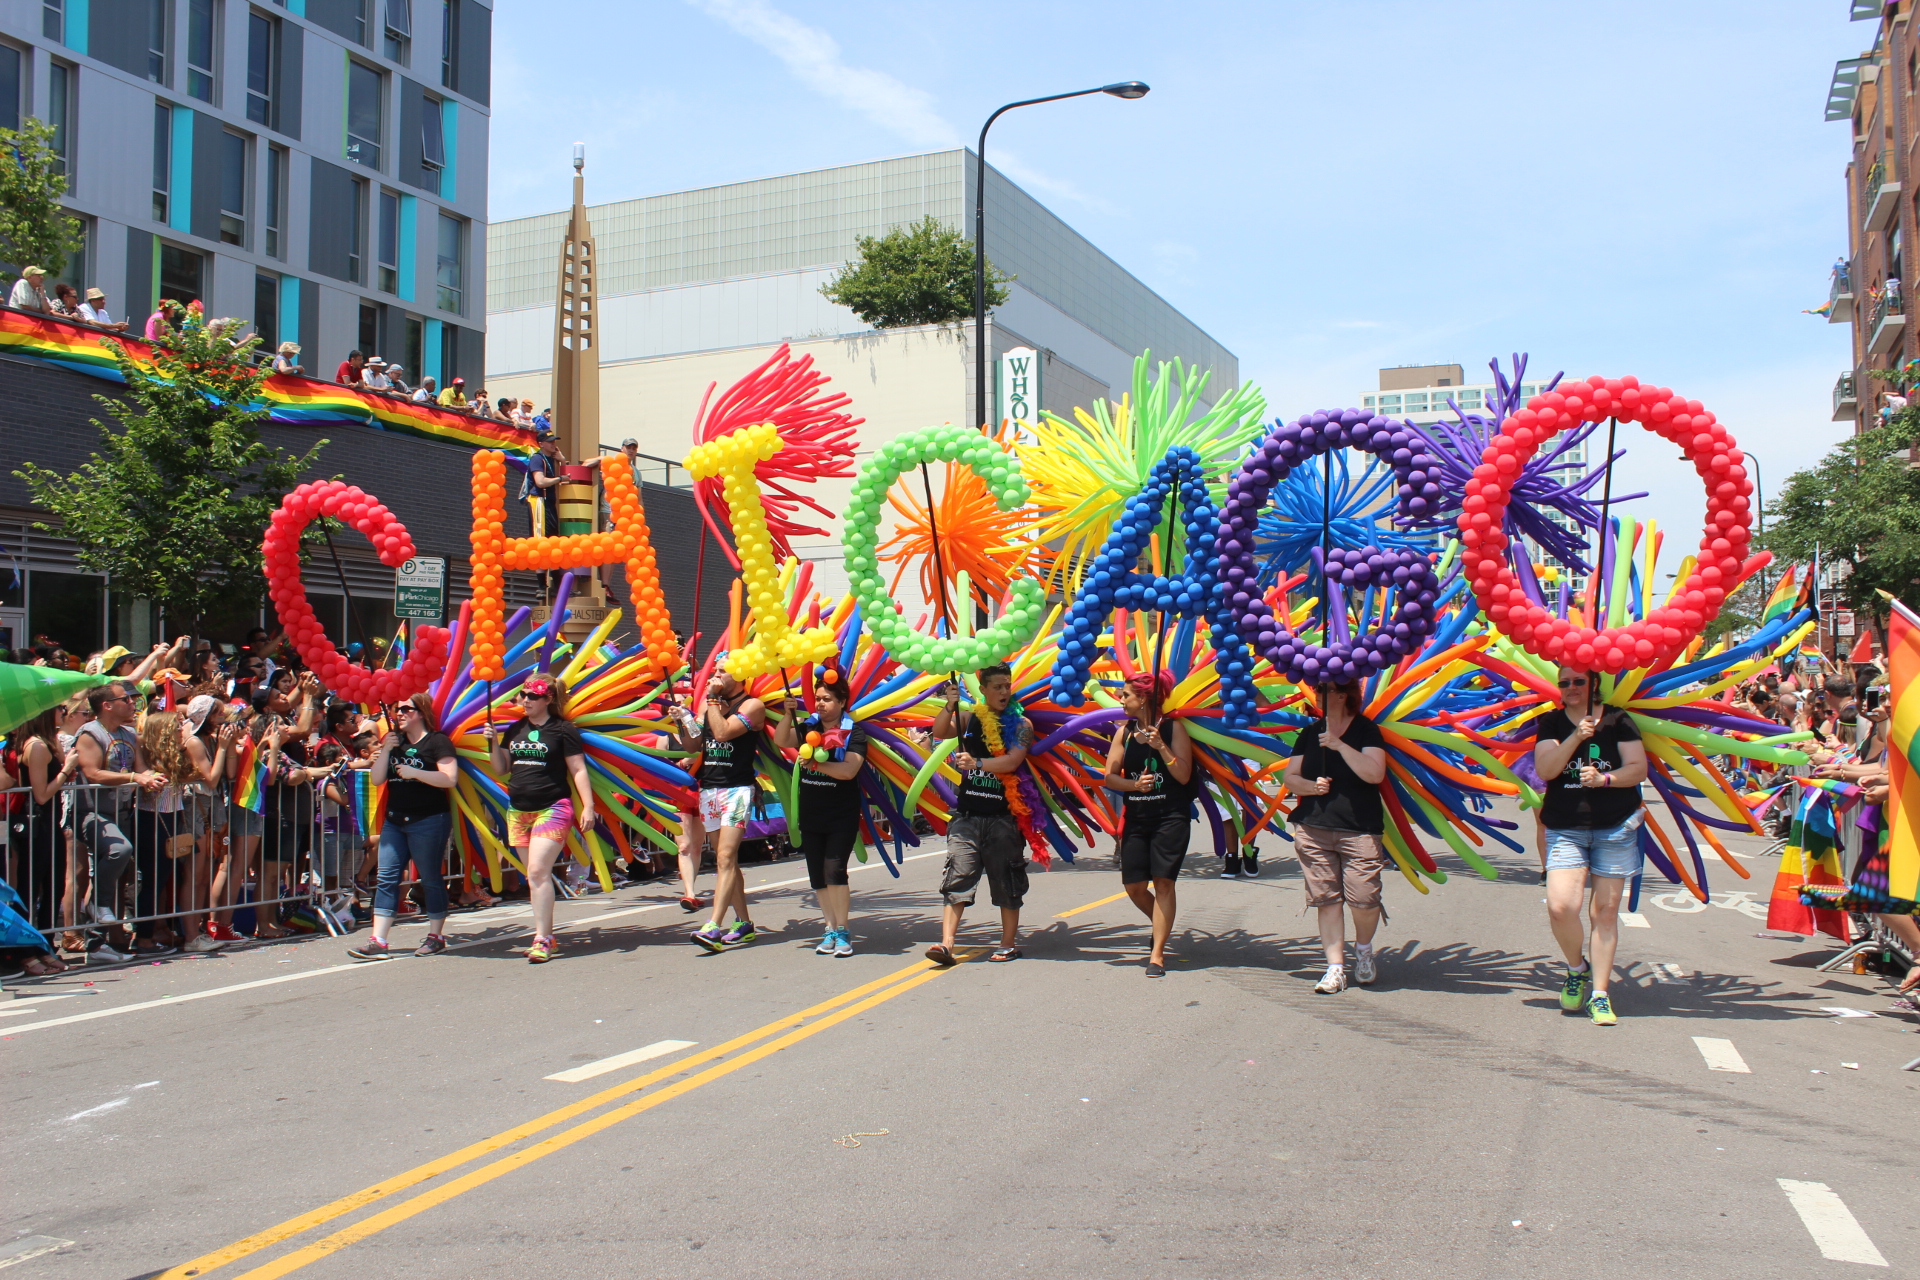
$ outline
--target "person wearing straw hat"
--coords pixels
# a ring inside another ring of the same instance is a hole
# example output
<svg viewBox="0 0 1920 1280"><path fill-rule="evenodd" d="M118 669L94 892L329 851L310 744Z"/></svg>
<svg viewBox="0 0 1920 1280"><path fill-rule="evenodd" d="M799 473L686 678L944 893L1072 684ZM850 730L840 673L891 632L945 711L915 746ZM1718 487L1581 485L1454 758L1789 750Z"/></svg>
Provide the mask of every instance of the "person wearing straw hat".
<svg viewBox="0 0 1920 1280"><path fill-rule="evenodd" d="M300 344L292 341L285 341L279 344L274 361L274 374L293 375L302 375L304 371L303 366L296 361L301 349Z"/></svg>
<svg viewBox="0 0 1920 1280"><path fill-rule="evenodd" d="M391 390L391 383L386 374L386 361L376 354L366 359L361 375L361 385L368 389L382 391Z"/></svg>
<svg viewBox="0 0 1920 1280"><path fill-rule="evenodd" d="M20 277L13 285L8 300L8 306L15 309L50 313L53 309L51 301L46 294L44 284L46 273L43 268L36 265L29 265L24 268Z"/></svg>
<svg viewBox="0 0 1920 1280"><path fill-rule="evenodd" d="M106 304L108 295L97 286L88 288L79 309L79 315L82 320L97 327L123 331L128 327L127 321L113 321Z"/></svg>
<svg viewBox="0 0 1920 1280"><path fill-rule="evenodd" d="M1151 922L1151 946L1145 972L1151 978L1165 977L1164 952L1176 912L1175 883L1189 846L1195 767L1190 736L1180 721L1162 717L1162 703L1175 687L1171 671L1139 672L1125 681L1120 698L1127 717L1114 734L1107 759L1105 786L1122 794L1124 814L1118 856L1124 891Z"/></svg>

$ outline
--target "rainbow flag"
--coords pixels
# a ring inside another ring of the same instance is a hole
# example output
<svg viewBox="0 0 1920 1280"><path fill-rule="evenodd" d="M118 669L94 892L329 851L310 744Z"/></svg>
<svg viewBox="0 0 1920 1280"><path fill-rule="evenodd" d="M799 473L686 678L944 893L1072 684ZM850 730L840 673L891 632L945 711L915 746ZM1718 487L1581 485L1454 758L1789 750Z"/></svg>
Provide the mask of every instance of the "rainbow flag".
<svg viewBox="0 0 1920 1280"><path fill-rule="evenodd" d="M1793 612L1798 595L1795 586L1795 566L1790 566L1771 594L1764 609L1759 625L1763 627L1777 618L1784 618Z"/></svg>
<svg viewBox="0 0 1920 1280"><path fill-rule="evenodd" d="M518 458L530 457L537 447L531 432L509 423L459 413L431 405L298 376L274 375L265 380L260 405L276 423L331 427L351 425L476 448L496 449ZM137 338L112 335L52 317L37 317L18 311L0 311L0 352L115 382L124 381L110 348L119 345L139 364L152 366L152 345Z"/></svg>
<svg viewBox="0 0 1920 1280"><path fill-rule="evenodd" d="M1847 883L1837 847L1836 813L1831 794L1820 788L1807 788L1802 794L1770 896L1766 923L1769 929L1800 933L1824 932L1845 941L1851 941L1846 913L1808 903L1802 892L1844 891Z"/></svg>
<svg viewBox="0 0 1920 1280"><path fill-rule="evenodd" d="M258 744L249 737L244 737L240 749L238 775L234 797L236 803L256 814L263 812L263 795L265 783L265 765Z"/></svg>
<svg viewBox="0 0 1920 1280"><path fill-rule="evenodd" d="M387 793L386 785L377 786L372 782L371 769L351 770L349 786L345 788L351 803L353 820L364 837L377 837L383 827Z"/></svg>
<svg viewBox="0 0 1920 1280"><path fill-rule="evenodd" d="M1920 646L1920 618L1898 601L1892 600L1889 624L1887 664L1891 713L1889 736L1890 801L1887 807L1888 845L1888 892L1891 897L1908 901L1920 899L1920 810L1920 772L1916 772L1916 749L1920 747Z"/></svg>

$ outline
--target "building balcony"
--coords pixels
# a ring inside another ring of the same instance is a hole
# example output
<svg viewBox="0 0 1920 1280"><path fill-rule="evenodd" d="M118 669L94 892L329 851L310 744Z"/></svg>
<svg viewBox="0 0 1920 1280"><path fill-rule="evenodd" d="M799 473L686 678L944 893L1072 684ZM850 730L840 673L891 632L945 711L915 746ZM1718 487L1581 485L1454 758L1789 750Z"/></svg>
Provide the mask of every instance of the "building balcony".
<svg viewBox="0 0 1920 1280"><path fill-rule="evenodd" d="M1863 193L1863 204L1866 211L1863 225L1870 231L1883 231L1897 214L1901 188L1897 173L1887 163L1887 154L1883 152L1868 170Z"/></svg>
<svg viewBox="0 0 1920 1280"><path fill-rule="evenodd" d="M1904 308L1900 290L1895 287L1886 290L1875 303L1868 327L1869 336L1868 351L1874 354L1883 354L1897 347L1904 331Z"/></svg>
<svg viewBox="0 0 1920 1280"><path fill-rule="evenodd" d="M1854 371L1846 371L1839 375L1833 390L1833 404L1832 421L1845 421L1854 420L1857 416L1857 402L1856 379Z"/></svg>
<svg viewBox="0 0 1920 1280"><path fill-rule="evenodd" d="M1852 323L1855 300L1848 270L1842 267L1834 270L1831 283L1827 318L1830 323Z"/></svg>

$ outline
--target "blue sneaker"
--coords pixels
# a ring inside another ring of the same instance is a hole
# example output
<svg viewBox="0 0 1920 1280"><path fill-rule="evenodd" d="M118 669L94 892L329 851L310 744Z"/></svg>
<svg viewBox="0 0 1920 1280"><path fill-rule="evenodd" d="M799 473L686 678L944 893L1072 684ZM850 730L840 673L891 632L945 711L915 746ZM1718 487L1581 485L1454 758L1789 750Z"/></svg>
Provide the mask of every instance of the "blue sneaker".
<svg viewBox="0 0 1920 1280"><path fill-rule="evenodd" d="M845 957L853 955L854 951L849 932L845 930L838 930L836 934L836 944L833 954L837 957Z"/></svg>
<svg viewBox="0 0 1920 1280"><path fill-rule="evenodd" d="M757 933L751 920L740 920L720 938L723 946L729 947L749 944L757 940Z"/></svg>
<svg viewBox="0 0 1920 1280"><path fill-rule="evenodd" d="M723 929L716 923L710 923L691 935L690 940L710 952L716 953L723 950L725 946Z"/></svg>
<svg viewBox="0 0 1920 1280"><path fill-rule="evenodd" d="M837 931L828 929L815 949L816 954L825 955L835 954Z"/></svg>

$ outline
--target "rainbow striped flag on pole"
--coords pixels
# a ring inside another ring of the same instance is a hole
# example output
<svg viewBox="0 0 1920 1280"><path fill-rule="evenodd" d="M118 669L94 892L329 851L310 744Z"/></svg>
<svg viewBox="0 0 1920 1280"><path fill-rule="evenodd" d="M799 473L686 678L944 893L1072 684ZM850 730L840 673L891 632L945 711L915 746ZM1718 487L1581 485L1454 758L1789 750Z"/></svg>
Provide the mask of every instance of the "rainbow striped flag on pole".
<svg viewBox="0 0 1920 1280"><path fill-rule="evenodd" d="M1799 596L1795 584L1795 566L1790 566L1769 597L1759 624L1762 628L1777 618L1784 618L1793 612Z"/></svg>
<svg viewBox="0 0 1920 1280"><path fill-rule="evenodd" d="M234 798L242 807L257 814L262 813L264 808L263 796L265 781L265 767L258 744L250 737L243 737L239 758L238 776Z"/></svg>
<svg viewBox="0 0 1920 1280"><path fill-rule="evenodd" d="M1909 901L1920 899L1920 791L1920 772L1916 772L1916 750L1920 748L1920 668L1920 618L1897 600L1891 600L1887 660L1891 715L1889 737L1890 800L1887 807L1889 896Z"/></svg>

